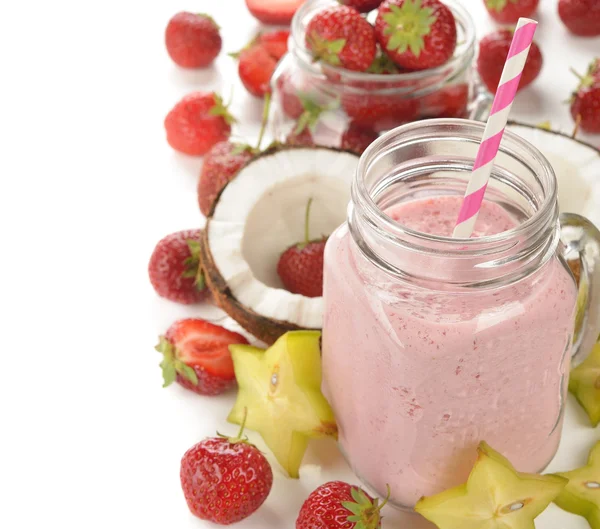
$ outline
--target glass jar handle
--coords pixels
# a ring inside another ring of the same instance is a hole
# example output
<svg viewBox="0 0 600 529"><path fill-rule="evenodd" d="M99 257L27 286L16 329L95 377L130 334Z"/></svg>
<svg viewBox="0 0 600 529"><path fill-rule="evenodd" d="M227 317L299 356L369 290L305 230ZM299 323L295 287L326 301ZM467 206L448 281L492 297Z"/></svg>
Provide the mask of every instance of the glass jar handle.
<svg viewBox="0 0 600 529"><path fill-rule="evenodd" d="M587 218L571 213L562 213L560 217L561 231L561 239L565 247L564 256L567 261L574 262L579 271L579 292L577 302L577 309L576 322L573 340L573 361L578 364L590 353L600 334L600 231Z"/></svg>

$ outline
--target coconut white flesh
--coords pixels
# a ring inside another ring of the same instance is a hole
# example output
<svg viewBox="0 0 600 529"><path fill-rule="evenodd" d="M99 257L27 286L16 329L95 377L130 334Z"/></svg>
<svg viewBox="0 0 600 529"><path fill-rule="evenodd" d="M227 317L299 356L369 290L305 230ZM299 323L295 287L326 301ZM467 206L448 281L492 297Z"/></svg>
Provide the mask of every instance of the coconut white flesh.
<svg viewBox="0 0 600 529"><path fill-rule="evenodd" d="M567 136L542 129L518 124L509 124L507 129L517 134L540 150L552 165L558 181L558 193L559 205L561 212L571 212L586 216L597 226L600 226L600 152L593 147L573 139Z"/></svg>
<svg viewBox="0 0 600 529"><path fill-rule="evenodd" d="M310 239L330 234L345 221L347 205L350 199L350 186L359 158L355 155L322 148L284 149L259 158L245 167L225 188L218 201L207 229L210 250L217 268L237 300L260 315L269 318L292 323L304 328L322 328L323 297L310 298L288 292L283 287L276 270L279 257L284 250L304 239L304 215L309 198L313 198L310 214Z"/></svg>

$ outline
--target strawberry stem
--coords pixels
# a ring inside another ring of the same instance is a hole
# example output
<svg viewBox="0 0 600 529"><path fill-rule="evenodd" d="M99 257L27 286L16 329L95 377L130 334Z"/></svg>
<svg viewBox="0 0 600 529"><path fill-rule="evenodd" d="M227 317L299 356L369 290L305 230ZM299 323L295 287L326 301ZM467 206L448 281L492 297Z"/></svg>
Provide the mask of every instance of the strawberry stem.
<svg viewBox="0 0 600 529"><path fill-rule="evenodd" d="M243 418L241 422L239 433L235 439L238 440L242 440L242 438L248 414L248 410L247 407L244 407L244 413Z"/></svg>
<svg viewBox="0 0 600 529"><path fill-rule="evenodd" d="M580 74L572 67L570 67L570 72L576 76L579 80L583 82L585 78Z"/></svg>
<svg viewBox="0 0 600 529"><path fill-rule="evenodd" d="M271 98L271 93L267 92L264 97L264 103L262 119L261 127L257 144L256 149L258 151L260 151L260 147L264 136L269 115L270 106Z"/></svg>
<svg viewBox="0 0 600 529"><path fill-rule="evenodd" d="M578 114L576 120L574 129L572 133L571 138L575 139L579 131L580 126L582 118L581 114Z"/></svg>
<svg viewBox="0 0 600 529"><path fill-rule="evenodd" d="M312 196L308 201L306 208L305 215L305 236L304 243L305 245L309 243L310 242L309 233L309 228L310 210L312 202Z"/></svg>

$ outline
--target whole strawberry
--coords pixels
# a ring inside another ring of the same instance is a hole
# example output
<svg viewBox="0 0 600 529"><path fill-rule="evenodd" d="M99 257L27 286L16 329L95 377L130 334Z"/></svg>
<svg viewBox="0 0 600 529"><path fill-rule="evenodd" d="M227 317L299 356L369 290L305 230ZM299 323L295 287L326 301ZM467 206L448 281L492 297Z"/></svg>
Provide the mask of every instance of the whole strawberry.
<svg viewBox="0 0 600 529"><path fill-rule="evenodd" d="M205 216L209 215L217 198L227 183L234 178L241 168L260 152L260 146L264 133L269 115L270 103L270 95L266 93L263 112L263 119L257 146L253 147L247 144L225 141L215 144L204 157L197 188L198 203L201 211Z"/></svg>
<svg viewBox="0 0 600 529"><path fill-rule="evenodd" d="M238 74L244 86L248 92L257 97L262 97L268 92L270 92L270 81L278 62L287 51L287 43L289 35L289 31L285 30L278 30L265 33L258 36L240 52L232 55L239 58L238 70Z"/></svg>
<svg viewBox="0 0 600 529"><path fill-rule="evenodd" d="M201 211L206 217L210 214L213 204L223 188L238 172L243 166L255 156L256 151L249 146L228 141L223 141L214 145L204 158L197 189L198 203Z"/></svg>
<svg viewBox="0 0 600 529"><path fill-rule="evenodd" d="M378 529L381 525L381 517L380 512L387 500L380 505L378 501L372 498L360 488L354 487L347 483L339 481L332 481L322 485L312 492L302 506L296 521L296 529Z"/></svg>
<svg viewBox="0 0 600 529"><path fill-rule="evenodd" d="M362 13L366 13L375 9L381 4L383 0L337 0L342 4L353 8Z"/></svg>
<svg viewBox="0 0 600 529"><path fill-rule="evenodd" d="M591 74L584 76L578 76L580 83L576 92L572 95L570 108L572 116L579 128L588 133L600 133L600 80L594 75L595 71L595 64L591 64L589 71Z"/></svg>
<svg viewBox="0 0 600 529"><path fill-rule="evenodd" d="M324 253L326 238L310 241L309 230L310 209L312 202L312 197L307 204L305 219L305 238L304 242L294 245L285 250L278 261L277 272L283 284L288 291L308 297L319 297L323 295L323 275Z"/></svg>
<svg viewBox="0 0 600 529"><path fill-rule="evenodd" d="M159 241L150 258L148 268L150 282L158 295L169 300L185 304L192 304L203 300L207 296L207 291L199 260L201 230L185 230L170 234Z"/></svg>
<svg viewBox="0 0 600 529"><path fill-rule="evenodd" d="M539 0L483 0L487 10L493 19L500 23L507 24L516 24L521 17L528 18L534 14L539 4Z"/></svg>
<svg viewBox="0 0 600 529"><path fill-rule="evenodd" d="M558 12L561 19L570 32L580 36L596 36L600 35L600 2L597 0L559 0L558 5Z"/></svg>
<svg viewBox="0 0 600 529"><path fill-rule="evenodd" d="M191 155L203 155L215 144L228 138L231 132L231 125L235 120L224 105L221 97L215 93L195 92L186 96L172 108L166 117L164 123L167 135L167 141L172 148L180 152Z"/></svg>
<svg viewBox="0 0 600 529"><path fill-rule="evenodd" d="M222 45L222 41L219 31L219 27L210 16L203 14L195 14L187 12L180 12L173 16L169 22L165 32L165 41L167 50L172 60L178 65L185 68L199 68L208 66L219 55Z"/></svg>
<svg viewBox="0 0 600 529"><path fill-rule="evenodd" d="M161 365L165 388L176 381L185 388L201 395L216 395L222 393L235 385L235 376L233 364L229 350L229 345L248 343L244 336L201 319L190 318L177 321L169 327L165 335L159 338L159 343L155 349L164 355Z"/></svg>
<svg viewBox="0 0 600 529"><path fill-rule="evenodd" d="M331 65L357 71L366 71L374 60L377 51L375 34L372 26L362 17L358 11L350 7L341 5L329 7L318 12L309 22L306 31L306 45L315 58Z"/></svg>
<svg viewBox="0 0 600 529"><path fill-rule="evenodd" d="M379 8L378 14L375 25L377 39L384 50L397 65L412 70L422 70L437 67L447 62L453 55L457 40L457 32L455 19L450 9L438 0L385 0Z"/></svg>
<svg viewBox="0 0 600 529"><path fill-rule="evenodd" d="M506 29L500 29L488 35L481 40L479 54L477 62L477 68L481 79L491 93L495 93L497 89L501 76L504 64L508 56L509 51L513 36L513 31ZM537 78L541 70L543 63L543 59L540 49L534 41L531 46L519 84L518 90L523 89Z"/></svg>
<svg viewBox="0 0 600 529"><path fill-rule="evenodd" d="M351 123L342 135L341 140L340 149L347 150L354 152L359 155L363 153L366 149L374 140L378 138L378 134L373 130Z"/></svg>
<svg viewBox="0 0 600 529"><path fill-rule="evenodd" d="M181 459L180 476L182 489L189 509L197 517L218 524L227 525L241 521L255 512L264 502L268 496L272 487L273 478L272 469L264 456L258 449L241 438L242 432L235 438L218 437L205 439L188 450Z"/></svg>

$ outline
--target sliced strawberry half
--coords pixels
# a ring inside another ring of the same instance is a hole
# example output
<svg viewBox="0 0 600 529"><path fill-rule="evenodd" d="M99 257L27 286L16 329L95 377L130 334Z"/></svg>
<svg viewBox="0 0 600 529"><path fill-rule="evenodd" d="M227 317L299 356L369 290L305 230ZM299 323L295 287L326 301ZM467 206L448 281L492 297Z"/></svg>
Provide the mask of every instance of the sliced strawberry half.
<svg viewBox="0 0 600 529"><path fill-rule="evenodd" d="M175 381L184 387L201 395L218 395L235 385L235 376L233 364L228 346L235 344L248 344L244 336L208 322L201 319L191 318L177 321L168 329L166 334L160 337L156 350L164 355L161 365L164 382L163 387L167 387Z"/></svg>
<svg viewBox="0 0 600 529"><path fill-rule="evenodd" d="M248 9L253 16L260 21L266 24L286 25L290 23L296 11L304 2L304 0L246 0L246 4Z"/></svg>

